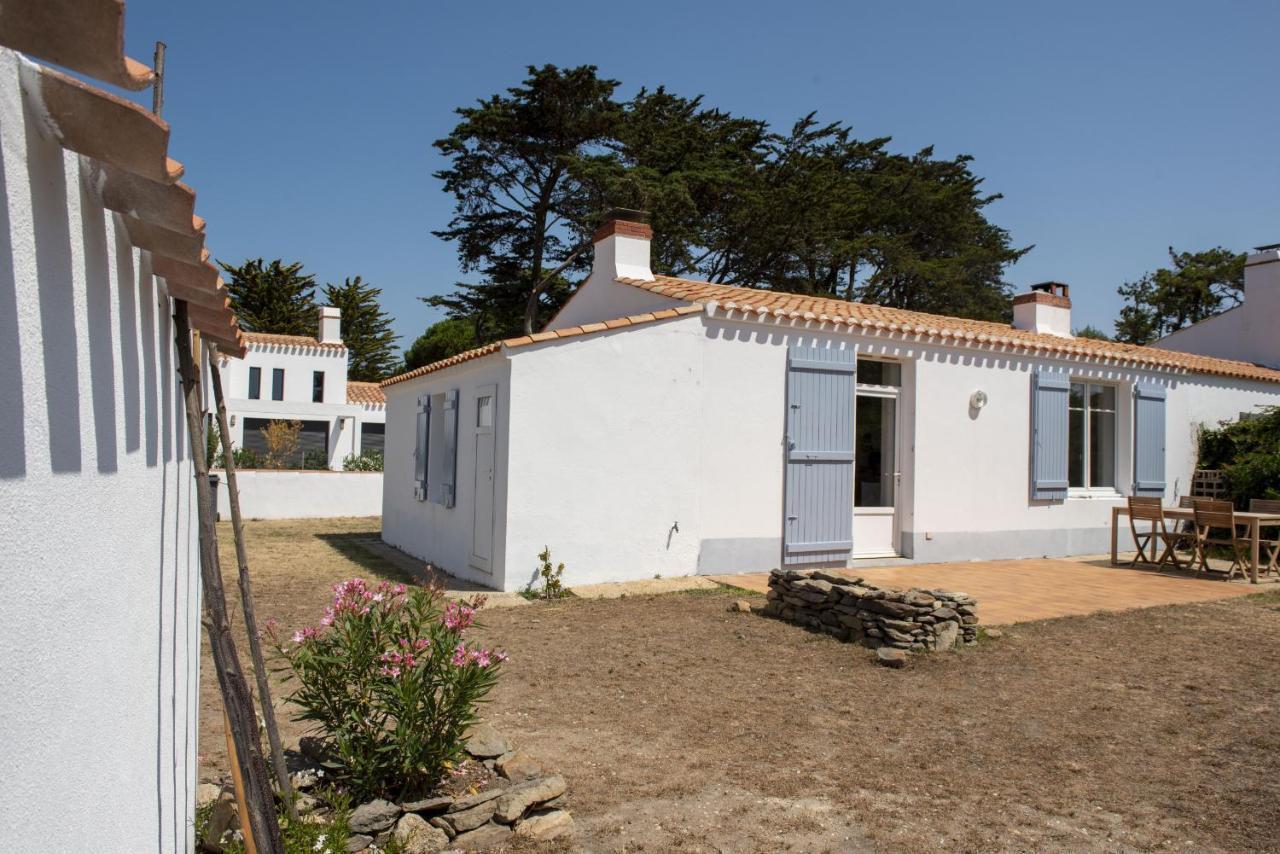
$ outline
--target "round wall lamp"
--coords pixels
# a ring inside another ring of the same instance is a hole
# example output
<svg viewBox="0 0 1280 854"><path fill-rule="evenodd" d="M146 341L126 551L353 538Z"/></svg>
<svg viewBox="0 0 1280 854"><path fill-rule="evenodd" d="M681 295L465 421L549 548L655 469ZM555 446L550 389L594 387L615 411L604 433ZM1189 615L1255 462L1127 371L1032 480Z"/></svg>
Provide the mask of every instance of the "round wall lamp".
<svg viewBox="0 0 1280 854"><path fill-rule="evenodd" d="M969 399L969 403L972 408L976 410L980 410L986 406L988 402L988 396L983 390L977 390L972 393Z"/></svg>

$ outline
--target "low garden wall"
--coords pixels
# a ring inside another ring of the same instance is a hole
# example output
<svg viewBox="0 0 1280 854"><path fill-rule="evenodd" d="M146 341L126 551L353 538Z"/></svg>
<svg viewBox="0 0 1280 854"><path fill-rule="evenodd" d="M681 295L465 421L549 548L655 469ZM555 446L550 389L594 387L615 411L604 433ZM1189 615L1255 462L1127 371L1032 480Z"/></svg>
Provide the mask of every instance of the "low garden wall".
<svg viewBox="0 0 1280 854"><path fill-rule="evenodd" d="M889 647L914 652L949 649L959 644L976 644L978 623L975 599L965 594L939 590L907 590L883 589L867 584L860 578L847 578L820 570L776 570L771 571L767 603L762 610L763 614L827 633L842 640L860 643L871 648Z"/></svg>
<svg viewBox="0 0 1280 854"><path fill-rule="evenodd" d="M263 470L253 469L236 471L240 497L241 515L246 519L322 518L381 515L383 474L379 472L339 472L324 470ZM219 519L231 519L225 471L215 470L211 474L218 476L217 504Z"/></svg>

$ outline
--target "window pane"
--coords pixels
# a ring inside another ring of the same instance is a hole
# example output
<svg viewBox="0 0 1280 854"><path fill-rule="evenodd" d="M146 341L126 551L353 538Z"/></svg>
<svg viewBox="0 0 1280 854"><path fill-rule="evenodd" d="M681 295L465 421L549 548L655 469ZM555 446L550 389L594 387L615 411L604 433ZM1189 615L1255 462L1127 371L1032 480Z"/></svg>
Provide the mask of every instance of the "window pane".
<svg viewBox="0 0 1280 854"><path fill-rule="evenodd" d="M1089 385L1089 401L1090 409L1097 411L1103 410L1114 412L1116 407L1116 391L1115 386Z"/></svg>
<svg viewBox="0 0 1280 854"><path fill-rule="evenodd" d="M896 399L859 395L856 399L855 471L855 488L854 505L862 507L894 507L894 487L896 424Z"/></svg>
<svg viewBox="0 0 1280 854"><path fill-rule="evenodd" d="M278 401L283 400L284 380L284 369L273 369L272 380L272 399Z"/></svg>
<svg viewBox="0 0 1280 854"><path fill-rule="evenodd" d="M901 386L901 365L894 362L887 362L869 359L857 359L857 382L870 385Z"/></svg>
<svg viewBox="0 0 1280 854"><path fill-rule="evenodd" d="M261 388L261 368L252 366L249 370L249 386L248 397L255 400L260 398Z"/></svg>
<svg viewBox="0 0 1280 854"><path fill-rule="evenodd" d="M1086 386L1082 383L1071 383L1069 393L1069 408L1074 409L1083 409L1085 404L1084 402L1086 391Z"/></svg>
<svg viewBox="0 0 1280 854"><path fill-rule="evenodd" d="M1115 487L1115 454L1116 416L1114 412L1098 411L1090 413L1090 486L1095 487Z"/></svg>
<svg viewBox="0 0 1280 854"><path fill-rule="evenodd" d="M488 395L477 397L477 427L491 427L493 423L492 397Z"/></svg>
<svg viewBox="0 0 1280 854"><path fill-rule="evenodd" d="M322 403L324 398L324 371L313 371L313 402Z"/></svg>
<svg viewBox="0 0 1280 854"><path fill-rule="evenodd" d="M1071 407L1069 413L1068 478L1070 487L1081 487L1085 486L1084 477L1084 430L1085 412L1081 409ZM1074 400L1076 386L1072 385L1072 396Z"/></svg>

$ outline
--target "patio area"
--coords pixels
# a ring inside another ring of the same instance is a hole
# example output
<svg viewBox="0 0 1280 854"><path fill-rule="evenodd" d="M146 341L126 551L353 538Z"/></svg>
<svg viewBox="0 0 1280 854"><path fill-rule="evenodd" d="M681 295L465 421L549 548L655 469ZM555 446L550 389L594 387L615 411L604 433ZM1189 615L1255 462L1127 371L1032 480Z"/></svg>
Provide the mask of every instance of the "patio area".
<svg viewBox="0 0 1280 854"><path fill-rule="evenodd" d="M1028 559L845 569L838 573L864 579L875 586L903 588L939 588L968 594L977 598L979 619L985 627L1034 620L1156 606L1220 600L1259 592L1259 587L1242 580L1227 582L1183 572L1158 572L1142 568L1112 567L1106 555L1097 557ZM713 581L762 593L768 590L768 573L707 576Z"/></svg>

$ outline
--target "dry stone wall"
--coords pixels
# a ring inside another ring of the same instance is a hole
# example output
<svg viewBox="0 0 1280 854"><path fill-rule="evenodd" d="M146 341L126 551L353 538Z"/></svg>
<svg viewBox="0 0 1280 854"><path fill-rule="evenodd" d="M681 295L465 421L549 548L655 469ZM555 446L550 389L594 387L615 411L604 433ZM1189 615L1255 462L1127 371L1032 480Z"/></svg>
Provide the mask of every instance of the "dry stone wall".
<svg viewBox="0 0 1280 854"><path fill-rule="evenodd" d="M766 603L762 610L763 614L829 634L841 640L860 643L874 649L889 647L914 652L951 649L960 644L975 644L978 631L977 602L967 594L947 591L915 589L902 590L877 588L860 578L848 578L821 570L775 570L771 572Z"/></svg>

